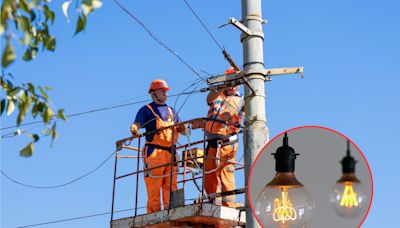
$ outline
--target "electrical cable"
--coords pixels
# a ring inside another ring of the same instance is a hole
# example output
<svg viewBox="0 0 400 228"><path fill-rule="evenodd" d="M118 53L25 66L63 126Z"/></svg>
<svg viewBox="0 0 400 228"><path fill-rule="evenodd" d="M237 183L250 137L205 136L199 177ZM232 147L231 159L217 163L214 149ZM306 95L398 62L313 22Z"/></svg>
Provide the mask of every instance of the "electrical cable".
<svg viewBox="0 0 400 228"><path fill-rule="evenodd" d="M193 14L201 24L206 31L214 41L218 47L219 47L222 52L225 49L222 46L216 39L209 30L197 14L194 10L186 0L183 0L187 6Z"/></svg>
<svg viewBox="0 0 400 228"><path fill-rule="evenodd" d="M198 77L203 80L206 80L200 74L181 57L173 50L170 48L164 43L153 33L145 26L143 22L142 22L131 12L126 8L117 0L113 0L120 8L138 23L150 36L152 38L163 47L176 57L187 67Z"/></svg>
<svg viewBox="0 0 400 228"><path fill-rule="evenodd" d="M26 133L27 132L31 131L40 127L42 126L37 126L32 128L31 128L27 130L16 129L18 130L16 131L15 131L2 135L1 138L9 138L17 136L19 136Z"/></svg>
<svg viewBox="0 0 400 228"><path fill-rule="evenodd" d="M186 91L190 89L191 87L195 86L203 81L200 80L197 80L189 86L183 90L182 91L175 100L174 104L173 109L176 110L176 106L179 99L182 94L183 96L183 93L186 93L188 96L192 94L197 89L199 85L192 90L191 92L187 93ZM179 113L179 112L182 107L181 107L177 113L178 115Z"/></svg>
<svg viewBox="0 0 400 228"><path fill-rule="evenodd" d="M17 227L18 228L22 228L39 226L51 224L57 223L70 221L84 219L94 217L111 214L113 212L103 212L105 213L101 213L89 215L84 216L76 217L65 219L57 220L46 222L34 224L21 226ZM126 209L122 210L114 211L114 213L120 213L122 212L134 210L134 208L129 208L131 209ZM146 207L142 207L140 208L144 208Z"/></svg>
<svg viewBox="0 0 400 228"><path fill-rule="evenodd" d="M143 103L151 101L151 99L145 99L147 100L142 100L119 105L103 107L104 108L99 108L83 112L76 113L68 115L64 116L68 118L92 113L97 112L109 110L117 108L119 108L136 104ZM36 121L25 123L23 124L10 126L2 128L0 129L3 130L24 126L40 123L45 122L41 120L40 121ZM189 93L185 92L186 93L181 93L169 95L169 97L173 97L183 95L202 92L200 90L196 90ZM59 119L58 117L53 117L52 119L54 120Z"/></svg>
<svg viewBox="0 0 400 228"><path fill-rule="evenodd" d="M180 112L186 103L188 99L196 90L201 84L197 85L192 91L192 93L187 94L187 95L184 101L181 106L177 112L177 113L181 113Z"/></svg>
<svg viewBox="0 0 400 228"><path fill-rule="evenodd" d="M16 228L22 228L39 226L57 223L66 222L76 220L85 219L93 217L103 216L104 215L108 215L112 213L119 213L123 212L130 211L134 210L136 208L131 208L127 209L117 210L113 212L106 212L95 214L70 218L57 220L46 222L39 223L28 225L19 226ZM183 200L188 201L199 199L197 198L188 198ZM146 206L139 206L141 207L137 207L137 209L144 209L148 207Z"/></svg>
<svg viewBox="0 0 400 228"><path fill-rule="evenodd" d="M52 189L66 186L67 185L71 184L91 174L97 170L105 164L116 152L114 152L108 156L102 163L92 170L79 177L65 183L57 185L51 186L36 186L23 183L14 179L9 176L2 170L0 170L1 174L7 178L7 179L16 184L31 188L40 189Z"/></svg>

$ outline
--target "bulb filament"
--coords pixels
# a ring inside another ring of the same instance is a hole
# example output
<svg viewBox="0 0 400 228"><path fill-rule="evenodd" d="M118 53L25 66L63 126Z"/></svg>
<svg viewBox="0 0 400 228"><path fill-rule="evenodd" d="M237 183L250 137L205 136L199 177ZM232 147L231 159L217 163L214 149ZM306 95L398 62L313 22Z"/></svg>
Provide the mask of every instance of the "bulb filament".
<svg viewBox="0 0 400 228"><path fill-rule="evenodd" d="M281 193L281 199L275 199L274 202L274 207L273 218L275 222L280 222L283 224L288 221L291 220L296 220L297 218L297 213L295 209L294 209L290 199L289 200L287 188L283 187Z"/></svg>
<svg viewBox="0 0 400 228"><path fill-rule="evenodd" d="M353 187L352 182L345 182L345 186L342 197L340 202L340 206L349 208L356 207L360 204L359 203L357 199L357 194L354 190Z"/></svg>

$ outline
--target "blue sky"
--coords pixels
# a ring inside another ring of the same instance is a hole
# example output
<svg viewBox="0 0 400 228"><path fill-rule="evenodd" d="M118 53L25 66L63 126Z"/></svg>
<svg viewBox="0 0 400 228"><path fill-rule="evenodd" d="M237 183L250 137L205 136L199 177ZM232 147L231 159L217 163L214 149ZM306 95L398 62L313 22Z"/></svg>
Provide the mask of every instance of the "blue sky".
<svg viewBox="0 0 400 228"><path fill-rule="evenodd" d="M375 189L373 206L363 227L391 226L397 214L397 205L400 201L396 197L399 186L395 169L400 161L396 141L400 125L398 119L399 113L398 71L400 56L400 3L394 0L372 1L296 1L292 0L280 1L263 1L263 17L270 22L263 27L265 35L264 56L266 68L305 66L305 79L293 75L283 76L266 83L268 126L272 137L289 128L304 125L321 125L337 130L352 139L364 153L370 164L373 174ZM125 102L145 99L149 82L156 78L165 78L173 88L170 94L180 92L198 77L147 35L142 28L111 1L105 1L102 8L89 17L86 32L74 37L74 21L68 24L61 14L60 1L51 5L57 14L55 26L51 31L57 36L57 48L55 53L41 53L36 60L29 63L18 61L9 68L18 82L34 81L39 84L52 86L51 98L57 108L66 108L66 115ZM19 156L19 149L30 140L24 136L1 140L1 169L16 180L33 185L45 186L61 184L80 176L96 167L114 151L115 140L129 136L129 126L141 104L71 118L65 123L58 123L59 138L51 148L48 138L37 143L34 155L27 159ZM106 212L111 208L113 161L110 160L96 172L85 178L63 188L44 190L26 188L15 184L1 176L1 227L15 227ZM228 66L217 47L182 1L120 1L139 18L162 40L197 70L212 73L223 72ZM201 1L189 1L219 42L223 44L238 64L242 64L242 50L239 31L231 25L218 30L219 25L226 23L229 17L241 18L241 1L224 0L216 1L205 0ZM183 120L202 116L206 114L205 94L193 94L180 113ZM45 227L108 227L109 215L53 224ZM133 178L119 184L116 209L125 209L133 207ZM14 125L14 115L10 118L1 117L1 127ZM125 170L133 167L133 161L125 161ZM144 188L138 205L145 205ZM193 196L196 191L187 191L187 197ZM20 127L27 130L38 125ZM174 97L168 101L173 106ZM183 136L180 142L185 143Z"/></svg>

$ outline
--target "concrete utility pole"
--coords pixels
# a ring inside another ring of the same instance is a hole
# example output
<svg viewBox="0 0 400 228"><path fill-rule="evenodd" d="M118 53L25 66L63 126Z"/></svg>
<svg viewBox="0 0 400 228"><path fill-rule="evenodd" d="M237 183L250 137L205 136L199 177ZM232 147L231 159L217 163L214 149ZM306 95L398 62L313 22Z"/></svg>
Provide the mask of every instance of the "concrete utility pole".
<svg viewBox="0 0 400 228"><path fill-rule="evenodd" d="M250 73L244 76L247 77L249 86L245 86L244 92L245 100L245 118L244 141L245 184L248 188L248 176L252 165L257 155L261 148L269 139L269 132L267 127L265 101L265 92L264 88L265 74L263 54L263 47L264 35L262 31L262 27L263 21L261 11L261 0L242 0L242 23L250 30L241 34L241 41L243 45L243 70ZM246 209L246 227L252 228L258 226L254 216L251 211L248 199L248 191L246 191L245 203Z"/></svg>

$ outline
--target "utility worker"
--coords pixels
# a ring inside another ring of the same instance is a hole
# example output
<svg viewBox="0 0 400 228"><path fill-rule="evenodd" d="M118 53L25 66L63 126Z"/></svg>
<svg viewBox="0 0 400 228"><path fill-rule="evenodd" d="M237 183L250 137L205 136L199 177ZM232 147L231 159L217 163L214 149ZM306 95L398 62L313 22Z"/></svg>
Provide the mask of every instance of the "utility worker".
<svg viewBox="0 0 400 228"><path fill-rule="evenodd" d="M158 131L157 130L161 128L171 126L181 121L175 110L166 104L167 96L167 92L171 89L164 80L157 79L152 82L148 91L153 101L140 109L137 114L135 120L130 129L133 135L138 134L138 128L145 128L147 132L155 132L146 136L146 142L144 151L145 157L145 169L149 169L167 164L171 164L172 158L176 159L174 147L178 139L178 132L184 133L185 127L174 127L168 128ZM146 186L148 199L147 202L147 214L161 210L160 193L160 189L162 189L163 205L165 210L168 208L170 200L170 193L177 190L177 179L178 167L174 165L172 169L172 176L171 173L171 165L166 166L146 171L144 179Z"/></svg>
<svg viewBox="0 0 400 228"><path fill-rule="evenodd" d="M208 158L205 161L205 189L208 194L230 191L235 189L235 178L234 174L235 168L235 164L229 162L235 162L236 158L236 154L238 147L238 136L237 136L242 118L242 113L243 101L238 92L238 86L235 87L229 87L222 91L213 91L208 94L207 99L208 106L210 105L205 126L205 131L206 135L209 140L207 146L206 153ZM222 197L222 206L235 207L238 205L235 201L235 196L233 195ZM225 72L225 74L237 73L232 67Z"/></svg>

